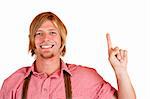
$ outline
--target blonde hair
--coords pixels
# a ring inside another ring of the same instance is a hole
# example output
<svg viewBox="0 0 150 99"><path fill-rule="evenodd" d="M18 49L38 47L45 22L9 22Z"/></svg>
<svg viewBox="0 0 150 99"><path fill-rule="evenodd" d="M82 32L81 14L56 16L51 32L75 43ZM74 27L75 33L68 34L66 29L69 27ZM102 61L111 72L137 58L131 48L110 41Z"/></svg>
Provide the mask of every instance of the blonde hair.
<svg viewBox="0 0 150 99"><path fill-rule="evenodd" d="M35 34L38 29L42 24L44 22L47 20L51 20L55 26L59 29L61 38L61 46L60 51L61 49L61 55L64 56L66 52L66 48L65 43L66 42L67 30L64 24L63 23L54 13L50 12L45 12L38 14L33 20L30 25L29 34L29 47L28 51L31 52L32 57L34 54L35 56L35 48L36 50L35 45L35 41L34 43L35 39Z"/></svg>

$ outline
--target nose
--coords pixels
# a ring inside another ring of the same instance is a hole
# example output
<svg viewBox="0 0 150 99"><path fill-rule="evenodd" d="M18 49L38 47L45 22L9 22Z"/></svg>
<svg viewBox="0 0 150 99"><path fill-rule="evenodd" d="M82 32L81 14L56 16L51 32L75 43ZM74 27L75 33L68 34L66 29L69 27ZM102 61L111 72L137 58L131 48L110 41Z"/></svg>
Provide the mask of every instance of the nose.
<svg viewBox="0 0 150 99"><path fill-rule="evenodd" d="M44 41L48 41L52 39L51 37L48 33L44 33L43 38Z"/></svg>

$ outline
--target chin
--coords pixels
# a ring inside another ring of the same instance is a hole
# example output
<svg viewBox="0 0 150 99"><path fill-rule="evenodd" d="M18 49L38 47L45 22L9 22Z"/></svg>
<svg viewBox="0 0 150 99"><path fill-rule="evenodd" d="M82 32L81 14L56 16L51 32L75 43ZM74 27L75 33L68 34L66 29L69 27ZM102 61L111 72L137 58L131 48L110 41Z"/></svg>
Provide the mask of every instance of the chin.
<svg viewBox="0 0 150 99"><path fill-rule="evenodd" d="M54 54L50 53L44 53L46 54L41 54L40 56L45 59L48 59L54 57Z"/></svg>

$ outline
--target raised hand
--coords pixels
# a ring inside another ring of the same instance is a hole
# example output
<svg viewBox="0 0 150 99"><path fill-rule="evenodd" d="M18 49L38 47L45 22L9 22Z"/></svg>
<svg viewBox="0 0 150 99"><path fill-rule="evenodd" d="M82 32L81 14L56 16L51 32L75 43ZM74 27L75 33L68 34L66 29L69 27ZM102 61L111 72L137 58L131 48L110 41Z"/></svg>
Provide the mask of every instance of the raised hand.
<svg viewBox="0 0 150 99"><path fill-rule="evenodd" d="M116 72L121 72L127 69L127 62L128 58L127 55L127 51L125 50L119 49L118 47L114 47L113 49L110 36L111 35L107 33L106 35L108 48L108 53L109 57L108 58L110 62L110 63L115 71Z"/></svg>

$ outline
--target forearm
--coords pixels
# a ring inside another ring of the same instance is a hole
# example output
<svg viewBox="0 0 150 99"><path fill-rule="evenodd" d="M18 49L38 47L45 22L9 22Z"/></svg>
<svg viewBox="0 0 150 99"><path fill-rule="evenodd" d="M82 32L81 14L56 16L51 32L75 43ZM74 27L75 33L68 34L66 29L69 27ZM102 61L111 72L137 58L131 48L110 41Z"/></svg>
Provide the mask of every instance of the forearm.
<svg viewBox="0 0 150 99"><path fill-rule="evenodd" d="M118 86L118 99L136 99L136 97L134 89L132 85L129 77L127 71L122 71L124 72L115 72L117 80Z"/></svg>
<svg viewBox="0 0 150 99"><path fill-rule="evenodd" d="M118 48L118 47L113 48L112 45L111 41L110 36L109 34L106 35L108 47L108 52L110 64L111 64L115 72L117 80L118 86L118 93L117 91L118 95L117 96L114 94L113 98L116 99L116 98L121 99L136 99L135 92L133 88L129 77L127 71L127 67L128 57L127 50L123 50Z"/></svg>

